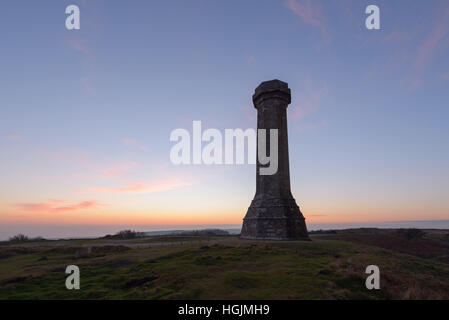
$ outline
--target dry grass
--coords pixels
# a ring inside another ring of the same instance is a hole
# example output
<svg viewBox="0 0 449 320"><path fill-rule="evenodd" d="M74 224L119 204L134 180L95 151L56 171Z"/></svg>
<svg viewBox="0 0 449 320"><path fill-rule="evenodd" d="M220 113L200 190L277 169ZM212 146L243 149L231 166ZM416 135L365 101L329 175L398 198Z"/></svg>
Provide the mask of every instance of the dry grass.
<svg viewBox="0 0 449 320"><path fill-rule="evenodd" d="M161 238L138 242L149 246L137 247L125 241L119 246L113 241L55 242L53 246L0 246L0 299L239 299L449 299L449 264L443 263L440 256L445 254L443 243L433 246L433 240L420 239L418 243L412 238L409 249L396 233L374 232L357 231L312 236L312 242L277 242L245 241L234 237L202 238L201 242L186 238L170 239L160 246ZM80 266L82 289L78 291L65 290L65 267L70 264ZM381 271L381 290L370 291L365 288L365 267L372 264L378 265ZM89 245L93 248L88 256L75 259L74 254L78 249ZM423 248L430 248L428 252L423 252Z"/></svg>

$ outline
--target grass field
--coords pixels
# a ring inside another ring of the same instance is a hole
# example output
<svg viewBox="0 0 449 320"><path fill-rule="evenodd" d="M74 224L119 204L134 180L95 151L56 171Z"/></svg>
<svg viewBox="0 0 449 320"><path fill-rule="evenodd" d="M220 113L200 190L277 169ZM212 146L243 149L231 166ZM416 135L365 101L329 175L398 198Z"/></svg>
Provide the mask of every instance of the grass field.
<svg viewBox="0 0 449 320"><path fill-rule="evenodd" d="M449 299L449 245L446 241L449 231L427 231L423 237L411 238L397 230L349 230L336 232L312 234L310 242L268 242L242 240L234 236L212 237L150 237L133 240L110 240L100 239L32 242L21 244L1 243L0 248L0 299ZM65 286L65 268L70 264L78 265L81 273L81 290L67 290ZM373 264L379 266L381 274L381 289L369 291L365 288L366 267ZM91 252L87 256L75 258L75 252L84 247L91 247Z"/></svg>

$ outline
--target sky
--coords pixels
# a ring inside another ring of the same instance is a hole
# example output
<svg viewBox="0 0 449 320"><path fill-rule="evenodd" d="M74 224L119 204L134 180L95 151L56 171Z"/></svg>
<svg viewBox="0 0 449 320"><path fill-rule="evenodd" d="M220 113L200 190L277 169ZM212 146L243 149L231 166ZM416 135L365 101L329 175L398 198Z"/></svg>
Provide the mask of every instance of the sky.
<svg viewBox="0 0 449 320"><path fill-rule="evenodd" d="M350 0L270 0L222 1L215 0L127 1L77 0L39 1L8 0L3 2L0 17L0 222L4 230L14 226L141 225L240 224L255 193L255 165L173 165L170 160L170 133L179 127L192 131L192 121L201 121L203 129L256 128L256 112L250 100L254 90L262 81L277 79L287 82L292 92L292 103L288 109L290 168L292 192L308 223L339 223L449 219L449 125L449 3L445 0L420 1ZM72 4L80 6L81 30L67 30L65 8ZM379 5L381 30L368 30L365 26L367 5Z"/></svg>

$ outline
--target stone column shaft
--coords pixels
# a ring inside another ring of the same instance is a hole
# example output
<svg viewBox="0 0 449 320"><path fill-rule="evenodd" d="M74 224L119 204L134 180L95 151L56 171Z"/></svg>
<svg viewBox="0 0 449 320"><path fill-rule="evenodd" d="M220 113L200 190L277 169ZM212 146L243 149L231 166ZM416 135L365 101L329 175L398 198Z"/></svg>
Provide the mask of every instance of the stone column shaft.
<svg viewBox="0 0 449 320"><path fill-rule="evenodd" d="M291 94L287 83L277 80L273 80L262 83L255 91L253 102L258 113L257 124L259 129L266 129L267 145L266 149L269 154L270 147L270 129L278 129L278 171L272 175L260 175L260 168L264 166L257 161L256 178L256 194L244 219L241 234L241 238L254 239L286 240L301 239L309 240L304 218L291 193L290 182L287 125L287 108L291 101Z"/></svg>

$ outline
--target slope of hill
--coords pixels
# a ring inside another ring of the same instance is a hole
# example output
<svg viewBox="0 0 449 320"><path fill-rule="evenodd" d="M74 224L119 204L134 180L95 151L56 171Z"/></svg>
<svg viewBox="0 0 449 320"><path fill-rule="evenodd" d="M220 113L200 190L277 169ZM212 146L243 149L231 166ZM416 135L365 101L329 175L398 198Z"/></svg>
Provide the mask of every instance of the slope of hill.
<svg viewBox="0 0 449 320"><path fill-rule="evenodd" d="M18 245L5 243L0 246L0 299L449 299L449 244L445 240L449 231L426 230L425 233L410 237L406 232L398 230L359 229L353 230L318 232L311 235L312 242L286 242L246 241L233 236L204 236L148 237L139 239L118 241L105 239L37 242ZM65 267L73 264L79 266L81 273L81 290L67 290L65 286ZM373 264L379 266L381 274L381 289L369 291L365 288L366 267Z"/></svg>

